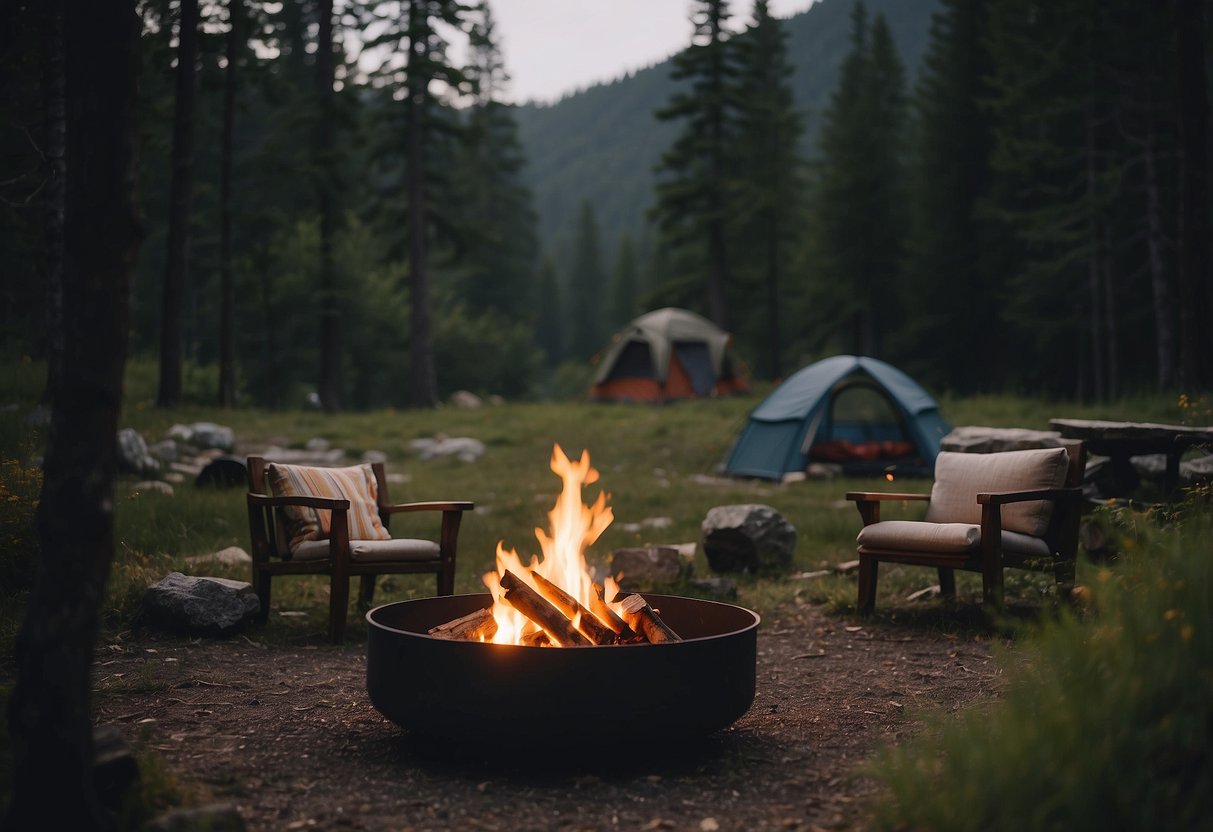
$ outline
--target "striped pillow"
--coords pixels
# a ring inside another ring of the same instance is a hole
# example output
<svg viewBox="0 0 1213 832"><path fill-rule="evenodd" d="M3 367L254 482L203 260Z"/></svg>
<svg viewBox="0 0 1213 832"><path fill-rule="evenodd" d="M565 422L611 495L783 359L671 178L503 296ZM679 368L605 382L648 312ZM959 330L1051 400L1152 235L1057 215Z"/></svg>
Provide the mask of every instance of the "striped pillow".
<svg viewBox="0 0 1213 832"><path fill-rule="evenodd" d="M380 520L377 507L377 483L371 466L366 464L344 468L326 468L272 463L267 466L268 479L272 495L278 496L310 496L350 500L350 507L347 513L350 540L390 540L390 535ZM306 507L288 506L285 510L290 550L307 541L328 539L331 528L331 511Z"/></svg>

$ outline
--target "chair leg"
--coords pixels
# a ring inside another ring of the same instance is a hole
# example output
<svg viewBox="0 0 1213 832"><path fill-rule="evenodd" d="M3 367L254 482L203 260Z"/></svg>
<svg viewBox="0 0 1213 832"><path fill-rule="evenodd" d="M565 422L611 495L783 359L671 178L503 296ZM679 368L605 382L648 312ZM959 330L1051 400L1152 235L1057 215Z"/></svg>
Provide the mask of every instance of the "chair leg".
<svg viewBox="0 0 1213 832"><path fill-rule="evenodd" d="M1063 559L1058 561L1055 567L1055 574L1059 593L1061 597L1067 599L1071 596L1076 580L1076 561L1073 559Z"/></svg>
<svg viewBox="0 0 1213 832"><path fill-rule="evenodd" d="M331 640L335 643L341 643L344 639L349 596L349 576L345 574L339 574L335 571L332 575L330 586L330 615L329 628Z"/></svg>
<svg viewBox="0 0 1213 832"><path fill-rule="evenodd" d="M858 584L858 614L865 617L871 615L874 609L878 575L878 560L861 555L859 559Z"/></svg>
<svg viewBox="0 0 1213 832"><path fill-rule="evenodd" d="M1003 602L1003 570L1000 564L992 566L986 562L983 568L983 605L988 610L1000 610Z"/></svg>
<svg viewBox="0 0 1213 832"><path fill-rule="evenodd" d="M364 611L370 608L373 601L375 586L377 575L373 574L365 574L360 577L359 599L358 602L360 611Z"/></svg>
<svg viewBox="0 0 1213 832"><path fill-rule="evenodd" d="M271 597L271 577L268 573L262 572L258 572L254 574L253 580L254 588L259 600L259 604L258 621L263 622L268 621Z"/></svg>
<svg viewBox="0 0 1213 832"><path fill-rule="evenodd" d="M453 559L448 558L441 564L437 577L437 594L440 596L449 596L454 594L454 575L455 567Z"/></svg>
<svg viewBox="0 0 1213 832"><path fill-rule="evenodd" d="M941 597L950 601L955 599L956 593L956 589L954 569L949 568L939 567L938 573Z"/></svg>

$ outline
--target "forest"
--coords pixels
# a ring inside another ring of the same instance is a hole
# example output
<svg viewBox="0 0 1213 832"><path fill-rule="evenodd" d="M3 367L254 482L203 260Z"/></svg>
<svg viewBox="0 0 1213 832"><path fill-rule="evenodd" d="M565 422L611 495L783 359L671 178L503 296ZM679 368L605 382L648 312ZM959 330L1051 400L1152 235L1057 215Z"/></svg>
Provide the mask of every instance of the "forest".
<svg viewBox="0 0 1213 832"><path fill-rule="evenodd" d="M1135 391L1200 391L1211 381L1213 286L1210 281L1209 17L1206 0L1052 0L822 1L791 21L773 18L765 1L687 0L692 39L669 63L647 71L667 93L650 114L621 108L614 83L579 92L549 107L507 105L509 58L498 42L490 3L447 0L138 0L135 195L139 231L129 314L129 355L158 367L158 402L298 407L310 400L328 410L434 406L459 389L518 400L583 396L594 357L631 316L663 305L690 307L727 328L756 379L777 380L816 358L847 351L887 359L940 392L1010 391L1099 402ZM56 289L63 266L64 124L63 55L57 4L12 0L0 19L0 256L4 265L0 343L7 354L56 362ZM553 160L602 160L602 148L557 126L591 105L645 149L611 182L565 175L552 185ZM804 106L806 78L820 88L816 109ZM817 24L817 40L792 38ZM533 186L547 170L541 203Z"/></svg>

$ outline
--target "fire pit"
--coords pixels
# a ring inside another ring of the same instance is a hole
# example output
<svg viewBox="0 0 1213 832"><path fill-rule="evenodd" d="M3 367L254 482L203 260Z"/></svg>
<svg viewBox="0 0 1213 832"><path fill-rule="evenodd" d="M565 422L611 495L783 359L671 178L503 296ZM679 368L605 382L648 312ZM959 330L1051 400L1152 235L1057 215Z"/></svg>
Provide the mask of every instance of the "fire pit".
<svg viewBox="0 0 1213 832"><path fill-rule="evenodd" d="M619 742L626 736L668 740L700 736L729 725L749 710L755 691L757 614L740 607L698 599L648 594L644 597L682 638L679 642L560 648L523 646L443 639L426 634L429 629L492 604L488 593L420 599L384 605L368 612L367 686L371 701L382 714L410 732L433 740L511 744L535 747Z"/></svg>
<svg viewBox="0 0 1213 832"><path fill-rule="evenodd" d="M728 725L747 711L755 693L757 615L740 607L677 596L621 594L614 575L597 582L583 554L613 520L605 493L591 505L582 504L581 487L599 480L587 453L574 463L556 445L550 467L564 481L563 490L549 515L550 531L535 529L544 557L534 556L528 565L499 541L495 569L483 576L489 594L431 598L385 605L368 613L368 690L373 703L385 716L414 733L447 742L462 740L505 741L512 747L535 748L587 743L612 744L626 733L667 738L699 736Z"/></svg>

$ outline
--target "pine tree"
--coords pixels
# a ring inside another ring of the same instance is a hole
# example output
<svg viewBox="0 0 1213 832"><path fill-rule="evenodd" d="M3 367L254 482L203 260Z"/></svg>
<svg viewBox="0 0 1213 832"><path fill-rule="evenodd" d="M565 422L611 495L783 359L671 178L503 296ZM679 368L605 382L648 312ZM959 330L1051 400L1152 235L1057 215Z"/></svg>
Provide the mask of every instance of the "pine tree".
<svg viewBox="0 0 1213 832"><path fill-rule="evenodd" d="M852 18L852 43L824 118L820 139L819 176L815 191L813 228L816 280L830 306L827 315L849 330L839 333L850 351L879 357L884 351L883 339L896 318L893 301L904 236L903 201L904 83L903 72L884 18L878 14L869 28L864 4L856 2Z"/></svg>
<svg viewBox="0 0 1213 832"><path fill-rule="evenodd" d="M673 81L685 84L655 116L661 121L683 121L683 131L662 157L657 169L656 202L652 213L672 249L683 259L683 274L704 274L707 280L703 288L709 317L723 328L729 328L727 234L729 211L726 181L730 173L734 102L731 89L737 74L733 50L726 27L729 17L728 0L697 0L692 18L694 32L691 45L674 57Z"/></svg>
<svg viewBox="0 0 1213 832"><path fill-rule="evenodd" d="M780 21L770 15L767 0L755 0L752 25L738 40L738 167L732 184L738 219L737 270L746 269L748 279L729 293L735 309L754 308L743 324L736 320L734 328L743 331L752 350L765 345L765 370L768 378L779 378L783 372L783 342L780 311L786 289L784 285L793 239L802 225L803 163L797 150L803 128L801 114L795 109L790 80L793 70L787 54L787 35ZM758 305L741 302L747 298L762 298L761 313Z"/></svg>
<svg viewBox="0 0 1213 832"><path fill-rule="evenodd" d="M181 0L179 20L172 156L172 166L167 259L163 281L161 313L160 372L157 404L164 408L180 403L182 393L183 336L182 331L182 306L188 279L190 260L189 249L193 177L194 113L196 94L195 68L198 42L198 0Z"/></svg>
<svg viewBox="0 0 1213 832"><path fill-rule="evenodd" d="M905 310L904 324L895 335L894 353L908 357L902 367L925 382L968 392L999 387L1003 377L1000 278L1005 276L999 266L1009 261L996 226L983 216L978 206L990 195L991 120L980 104L990 95L986 80L991 63L986 46L986 0L944 0L932 20L930 45L921 68L914 96L915 131L910 172L912 209L904 286L899 298Z"/></svg>
<svg viewBox="0 0 1213 832"><path fill-rule="evenodd" d="M587 359L600 349L603 335L602 315L603 301L606 295L606 282L597 221L593 206L588 200L584 200L580 208L577 235L574 243L573 270L568 280L567 317L568 322L567 345L569 357L578 360Z"/></svg>
<svg viewBox="0 0 1213 832"><path fill-rule="evenodd" d="M640 312L638 301L639 259L630 233L625 232L621 237L615 259L609 306L609 323L612 330L620 328L634 318Z"/></svg>
<svg viewBox="0 0 1213 832"><path fill-rule="evenodd" d="M564 354L566 321L564 305L554 263L550 256L544 256L540 263L537 282L536 321L537 341L550 367L559 363Z"/></svg>
<svg viewBox="0 0 1213 832"><path fill-rule="evenodd" d="M489 6L482 3L470 33L470 63L467 74L478 90L468 113L457 165L457 220L461 237L458 286L461 299L473 313L494 310L511 320L532 320L534 315L534 290L532 284L538 253L536 218L532 197L522 180L525 158L511 108L499 100L508 81Z"/></svg>
<svg viewBox="0 0 1213 832"><path fill-rule="evenodd" d="M391 109L398 112L398 120L392 125L388 153L396 158L387 164L403 175L395 182L403 189L403 206L398 205L400 194L388 194L388 207L405 207L411 308L410 321L411 405L418 407L434 407L438 401L432 326L430 264L432 226L443 224L446 218L435 212L435 191L441 188L442 153L449 152L453 131L451 114L443 111L439 97L441 91L460 91L467 86L462 72L450 64L440 26L462 27L467 7L453 0L369 0L363 27L381 33L366 44L367 50L386 49L386 56L373 76L392 93Z"/></svg>

